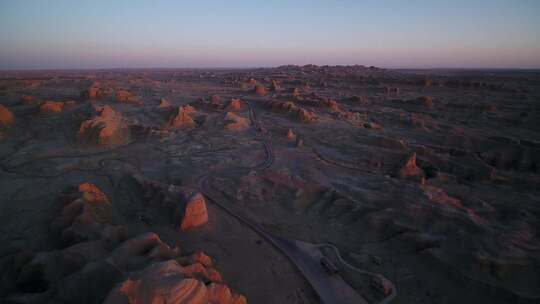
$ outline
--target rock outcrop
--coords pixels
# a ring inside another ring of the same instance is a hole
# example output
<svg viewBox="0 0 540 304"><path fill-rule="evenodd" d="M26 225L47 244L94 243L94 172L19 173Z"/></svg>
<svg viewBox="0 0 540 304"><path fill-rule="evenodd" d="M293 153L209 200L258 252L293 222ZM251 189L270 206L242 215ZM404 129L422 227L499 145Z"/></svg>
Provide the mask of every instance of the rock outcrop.
<svg viewBox="0 0 540 304"><path fill-rule="evenodd" d="M231 99L226 109L228 111L240 111L242 107L242 102L240 99L236 98L235 99Z"/></svg>
<svg viewBox="0 0 540 304"><path fill-rule="evenodd" d="M287 134L286 136L288 140L296 141L297 137L295 133L290 129L288 129Z"/></svg>
<svg viewBox="0 0 540 304"><path fill-rule="evenodd" d="M298 118L302 122L310 123L312 122L316 122L318 119L317 115L311 111L297 105L293 102L289 101L285 102L279 101L268 101L264 104L273 111L284 112L290 114L292 114Z"/></svg>
<svg viewBox="0 0 540 304"><path fill-rule="evenodd" d="M271 81L271 85L270 89L275 92L278 91L282 90L282 89L278 81L277 80L273 80Z"/></svg>
<svg viewBox="0 0 540 304"><path fill-rule="evenodd" d="M171 119L169 123L169 127L174 128L191 128L196 126L195 122L192 117L192 115L196 112L195 108L189 105L184 105L186 106L180 106L176 115Z"/></svg>
<svg viewBox="0 0 540 304"><path fill-rule="evenodd" d="M268 94L267 89L265 86L261 85L255 85L254 91L255 93L256 94L260 96L264 96Z"/></svg>
<svg viewBox="0 0 540 304"><path fill-rule="evenodd" d="M175 213L177 219L180 223L180 227L182 231L184 231L201 226L208 222L208 213L204 196L200 193L195 193L190 196L183 202L179 205Z"/></svg>
<svg viewBox="0 0 540 304"><path fill-rule="evenodd" d="M40 107L40 112L45 113L55 113L60 112L63 110L65 103L63 102L49 101L45 101Z"/></svg>
<svg viewBox="0 0 540 304"><path fill-rule="evenodd" d="M397 173L397 177L405 179L411 179L419 181L422 183L424 182L424 173L422 169L417 166L416 161L416 152L408 155L404 159Z"/></svg>
<svg viewBox="0 0 540 304"><path fill-rule="evenodd" d="M131 275L128 279L121 283L109 293L104 303L108 304L127 303L125 304L162 303L211 304L243 304L247 302L244 296L238 294L232 293L226 285L214 283L206 285L201 281L193 278L189 278L186 274L190 266L186 267L182 267L175 260L169 260L163 262L153 263L139 273Z"/></svg>
<svg viewBox="0 0 540 304"><path fill-rule="evenodd" d="M162 98L160 101L159 105L158 106L159 109L167 109L172 108L172 104L166 99Z"/></svg>
<svg viewBox="0 0 540 304"><path fill-rule="evenodd" d="M318 119L316 114L308 110L302 108L297 112L298 114L298 116L301 122L309 123L316 122Z"/></svg>
<svg viewBox="0 0 540 304"><path fill-rule="evenodd" d="M247 129L249 125L248 120L248 119L231 112L227 112L224 119L225 119L226 123L225 128L227 130L234 130L239 131Z"/></svg>
<svg viewBox="0 0 540 304"><path fill-rule="evenodd" d="M83 122L81 125L77 134L77 140L80 142L85 142L95 144L102 146L114 146L124 144L130 142L130 131L122 116L114 111L110 106L106 105L106 106L96 109L97 115L90 119Z"/></svg>
<svg viewBox="0 0 540 304"><path fill-rule="evenodd" d="M128 238L126 227L115 225L113 219L108 216L103 221L103 215L111 212L112 204L106 195L95 184L85 183L80 185L76 191L68 191L62 194L61 199L65 204L59 217L54 220L52 231L60 231L63 239L66 230L75 230L80 233L81 238L71 239L55 250L35 253L24 251L15 254L5 271L0 274L3 283L10 282L9 286L2 286L3 300L12 303L31 303L181 303L201 304L216 303L243 304L247 303L245 296L233 292L224 284L221 274L214 268L212 259L201 251L182 257L178 248L172 248L162 241L156 233L148 232Z"/></svg>
<svg viewBox="0 0 540 304"><path fill-rule="evenodd" d="M91 84L87 89L81 92L81 96L87 98L92 99L108 97L113 95L115 90L111 87L100 83L94 82L96 83Z"/></svg>
<svg viewBox="0 0 540 304"><path fill-rule="evenodd" d="M119 103L123 103L136 102L137 100L135 96L130 92L126 90L117 90L115 96L115 100Z"/></svg>
<svg viewBox="0 0 540 304"><path fill-rule="evenodd" d="M8 127L14 123L15 122L15 118L13 114L8 108L3 105L0 104L0 127Z"/></svg>

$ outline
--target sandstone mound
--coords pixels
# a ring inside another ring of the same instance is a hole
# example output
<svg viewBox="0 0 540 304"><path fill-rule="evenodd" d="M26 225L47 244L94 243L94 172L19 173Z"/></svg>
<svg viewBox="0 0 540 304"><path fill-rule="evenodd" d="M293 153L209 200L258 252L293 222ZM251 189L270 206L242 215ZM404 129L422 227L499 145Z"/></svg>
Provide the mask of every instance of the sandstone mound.
<svg viewBox="0 0 540 304"><path fill-rule="evenodd" d="M287 137L287 139L294 141L296 141L297 137L297 135L290 129L288 129L286 137Z"/></svg>
<svg viewBox="0 0 540 304"><path fill-rule="evenodd" d="M236 98L237 99L231 99L226 109L229 111L237 111L241 110L242 106L242 102L241 100Z"/></svg>
<svg viewBox="0 0 540 304"><path fill-rule="evenodd" d="M99 98L108 97L113 95L114 91L110 86L106 86L96 82L97 83L94 83L89 87L85 90L81 92L81 96L86 98L93 99Z"/></svg>
<svg viewBox="0 0 540 304"><path fill-rule="evenodd" d="M322 103L332 111L334 112L338 112L340 111L339 106L337 102L338 101L332 100L324 100Z"/></svg>
<svg viewBox="0 0 540 304"><path fill-rule="evenodd" d="M83 183L78 188L80 197L74 195L72 200L68 200L66 205L63 208L61 214L54 222L54 226L61 231L61 237L63 242L69 244L89 240L99 239L103 233L107 233L107 230L113 228L112 224L112 206L108 198L96 185L89 183ZM121 233L119 230L114 233Z"/></svg>
<svg viewBox="0 0 540 304"><path fill-rule="evenodd" d="M126 280L109 293L104 303L160 303L219 304L225 303L230 304L243 304L247 302L244 296L232 293L226 285L213 283L207 286L202 282L196 279L186 277L186 272L189 267L183 267L173 260L154 263L145 268L142 272L132 275Z"/></svg>
<svg viewBox="0 0 540 304"><path fill-rule="evenodd" d="M298 114L298 116L301 122L309 123L316 122L318 119L317 115L314 113L308 110L302 108L297 112Z"/></svg>
<svg viewBox="0 0 540 304"><path fill-rule="evenodd" d="M264 96L268 94L267 89L265 86L261 85L256 85L254 89L255 94L256 94L260 96Z"/></svg>
<svg viewBox="0 0 540 304"><path fill-rule="evenodd" d="M40 112L45 113L54 113L61 112L63 109L65 105L65 103L63 102L49 101L45 101L40 107Z"/></svg>
<svg viewBox="0 0 540 304"><path fill-rule="evenodd" d="M278 81L276 80L272 80L271 83L271 85L270 89L275 92L276 91L280 91L282 89Z"/></svg>
<svg viewBox="0 0 540 304"><path fill-rule="evenodd" d="M15 120L15 118L13 114L8 108L3 105L0 104L0 127L7 127L13 124Z"/></svg>
<svg viewBox="0 0 540 304"><path fill-rule="evenodd" d="M274 111L283 112L296 116L300 121L308 123L315 122L319 119L316 114L302 107L300 107L293 102L289 101L285 102L279 101L267 101L264 105Z"/></svg>
<svg viewBox="0 0 540 304"><path fill-rule="evenodd" d="M90 119L83 122L81 125L77 135L77 140L81 142L86 142L96 144L102 146L112 146L124 144L130 141L130 131L122 116L114 111L110 106L107 105L97 110L97 115Z"/></svg>
<svg viewBox="0 0 540 304"><path fill-rule="evenodd" d="M64 237L68 230L84 233L84 238L71 239L70 246L55 250L35 253L23 251L13 256L12 261L1 275L2 282L9 282L9 286L2 286L3 295L12 294L7 298L2 299L10 303L19 303L22 298L24 303L103 303L183 303L230 303L243 304L248 302L244 296L232 292L223 282L221 274L214 268L212 259L201 251L182 257L178 248L172 248L162 241L158 235L151 232L143 233L128 239L126 227L113 225L113 219L102 220L104 214L109 214L112 204L104 193L93 184L85 183L78 186L78 192L71 191L62 194L61 199L65 204L60 215L53 223L53 228L60 228Z"/></svg>
<svg viewBox="0 0 540 304"><path fill-rule="evenodd" d="M184 105L186 106L180 106L177 113L169 122L169 127L174 128L191 128L196 126L195 122L192 117L192 115L196 112L195 108L189 105Z"/></svg>
<svg viewBox="0 0 540 304"><path fill-rule="evenodd" d="M129 279L125 281L109 293L104 303L116 304L119 303L182 303L208 303L207 288L203 283L194 279L186 279L182 272L182 267L172 260L164 262L152 264L143 270L141 276L133 276Z"/></svg>
<svg viewBox="0 0 540 304"><path fill-rule="evenodd" d="M27 105L31 104L35 102L35 98L33 96L27 95L22 95L20 99L20 100L23 104Z"/></svg>
<svg viewBox="0 0 540 304"><path fill-rule="evenodd" d="M192 195L186 200L185 204L181 204L177 209L175 213L178 220L181 222L180 227L182 231L184 231L203 225L208 222L208 214L206 206L206 202L203 195L198 193Z"/></svg>
<svg viewBox="0 0 540 304"><path fill-rule="evenodd" d="M422 169L417 166L416 161L416 153L412 153L405 158L404 159L397 173L397 177L405 179L411 179L419 181L422 183L424 182L424 173Z"/></svg>
<svg viewBox="0 0 540 304"><path fill-rule="evenodd" d="M285 102L277 101L268 101L264 104L273 111L284 112L297 112L300 108L293 102L289 101Z"/></svg>
<svg viewBox="0 0 540 304"><path fill-rule="evenodd" d="M231 112L227 112L225 116L225 120L227 124L225 125L225 129L228 130L238 130L238 131L247 129L249 125L248 119L242 117L238 115Z"/></svg>
<svg viewBox="0 0 540 304"><path fill-rule="evenodd" d="M158 106L159 109L168 109L172 107L172 104L166 99L162 98L160 101L159 105Z"/></svg>
<svg viewBox="0 0 540 304"><path fill-rule="evenodd" d="M135 102L137 101L136 97L130 92L126 90L117 90L115 96L115 100L120 103L124 103Z"/></svg>

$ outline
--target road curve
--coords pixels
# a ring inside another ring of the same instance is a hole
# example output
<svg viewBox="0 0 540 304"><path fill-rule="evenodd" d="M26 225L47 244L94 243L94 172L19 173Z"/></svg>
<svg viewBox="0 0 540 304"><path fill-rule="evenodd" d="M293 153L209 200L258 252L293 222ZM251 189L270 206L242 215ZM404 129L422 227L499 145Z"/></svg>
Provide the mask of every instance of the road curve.
<svg viewBox="0 0 540 304"><path fill-rule="evenodd" d="M235 218L247 226L262 237L291 260L319 296L322 303L327 304L365 304L369 303L349 285L347 284L339 274L329 274L320 262L324 256L320 249L323 247L331 247L335 252L337 257L344 266L349 268L356 272L369 275L375 275L375 274L356 268L343 260L337 248L330 244L314 244L297 240L293 240L273 235L264 230L260 225L249 220L238 214L213 197L208 186L208 180L209 174L207 172L198 178L198 185L201 192L207 199L231 216ZM260 164L256 165L254 169L260 169L269 168L274 161L274 157L270 141L262 141L265 149L266 159ZM251 105L247 102L249 109L249 115L252 125L262 132L261 128ZM390 302L395 296L396 292L394 286L392 286L392 294L379 303L385 304Z"/></svg>

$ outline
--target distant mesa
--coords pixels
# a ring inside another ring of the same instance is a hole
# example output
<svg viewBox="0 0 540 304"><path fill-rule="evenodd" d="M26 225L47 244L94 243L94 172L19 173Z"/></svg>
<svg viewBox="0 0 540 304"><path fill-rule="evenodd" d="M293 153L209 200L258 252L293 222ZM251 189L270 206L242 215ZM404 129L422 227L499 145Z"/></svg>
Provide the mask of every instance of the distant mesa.
<svg viewBox="0 0 540 304"><path fill-rule="evenodd" d="M102 146L113 146L125 144L130 141L130 132L129 128L121 114L114 111L109 105L106 105L95 110L97 115L81 123L77 136L77 141L95 144Z"/></svg>

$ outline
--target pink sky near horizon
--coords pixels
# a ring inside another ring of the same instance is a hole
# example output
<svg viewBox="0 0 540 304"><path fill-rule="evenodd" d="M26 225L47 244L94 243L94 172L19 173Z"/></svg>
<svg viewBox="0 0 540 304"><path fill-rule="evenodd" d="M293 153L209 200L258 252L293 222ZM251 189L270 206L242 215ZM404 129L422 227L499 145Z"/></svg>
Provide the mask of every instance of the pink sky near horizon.
<svg viewBox="0 0 540 304"><path fill-rule="evenodd" d="M519 2L500 0L456 1L449 3L415 0L407 4L400 1L346 1L301 0L293 2L273 1L261 3L233 0L226 4L218 1L205 1L185 3L165 0L150 1L71 1L61 0L50 2L39 0L32 2L7 0L0 3L0 56L0 69L28 69L194 67L262 67L289 64L347 65L352 64L372 65L389 68L540 68L539 1L524 0Z"/></svg>

